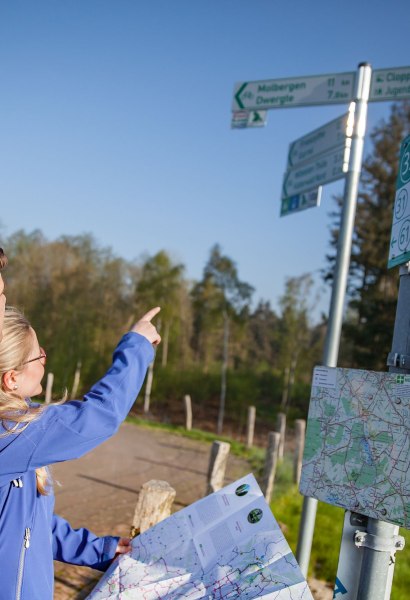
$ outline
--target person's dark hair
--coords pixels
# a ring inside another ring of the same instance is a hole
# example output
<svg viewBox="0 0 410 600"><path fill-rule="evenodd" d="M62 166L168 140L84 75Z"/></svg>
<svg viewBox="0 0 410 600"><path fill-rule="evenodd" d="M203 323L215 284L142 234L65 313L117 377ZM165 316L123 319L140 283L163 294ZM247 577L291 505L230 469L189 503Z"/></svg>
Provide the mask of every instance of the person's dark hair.
<svg viewBox="0 0 410 600"><path fill-rule="evenodd" d="M7 256L4 253L3 249L1 247L0 250L0 271L4 269L7 266L8 262Z"/></svg>

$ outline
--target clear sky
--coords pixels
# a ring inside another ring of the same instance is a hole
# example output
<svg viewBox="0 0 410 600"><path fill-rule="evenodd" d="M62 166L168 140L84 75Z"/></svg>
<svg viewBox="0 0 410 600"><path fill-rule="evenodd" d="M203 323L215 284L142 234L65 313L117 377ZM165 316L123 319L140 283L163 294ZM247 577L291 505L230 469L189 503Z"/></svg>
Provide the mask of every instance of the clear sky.
<svg viewBox="0 0 410 600"><path fill-rule="evenodd" d="M187 278L200 279L211 246L217 242L237 264L240 278L256 287L254 299L270 300L275 309L286 277L320 271L329 248L329 213L333 206L332 196L344 189L341 182L324 187L321 207L279 219L280 196L289 143L346 111L346 105L269 110L266 129L230 130L233 89L235 82L355 71L359 62L368 61L376 69L409 65L410 2L406 0L285 1L259 0L2 0L0 7L0 193L1 200L0 233L10 234L20 228L30 231L39 227L50 240L64 234L92 232L100 244L111 246L115 254L130 260L165 249L177 261L185 263ZM391 111L389 103L373 103L369 106L368 131ZM325 293L319 306L327 313L329 299Z"/></svg>

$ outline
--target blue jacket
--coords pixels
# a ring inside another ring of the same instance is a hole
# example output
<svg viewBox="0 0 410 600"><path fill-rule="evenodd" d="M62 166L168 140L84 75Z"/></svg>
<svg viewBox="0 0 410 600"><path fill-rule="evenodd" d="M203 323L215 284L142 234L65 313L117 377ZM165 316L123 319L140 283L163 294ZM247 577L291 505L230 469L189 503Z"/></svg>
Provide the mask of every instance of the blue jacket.
<svg viewBox="0 0 410 600"><path fill-rule="evenodd" d="M153 348L146 338L131 331L123 337L114 353L112 366L101 380L91 388L82 401L71 401L64 404L47 406L40 416L19 433L0 436L0 600L53 600L53 559L78 565L85 565L101 570L106 569L114 555L119 538L110 536L99 538L86 529L73 530L67 521L53 514L54 498L52 491L46 496L37 493L35 469L53 463L80 457L114 434L132 406L142 385L148 364L153 360ZM5 433L0 423L0 434Z"/></svg>

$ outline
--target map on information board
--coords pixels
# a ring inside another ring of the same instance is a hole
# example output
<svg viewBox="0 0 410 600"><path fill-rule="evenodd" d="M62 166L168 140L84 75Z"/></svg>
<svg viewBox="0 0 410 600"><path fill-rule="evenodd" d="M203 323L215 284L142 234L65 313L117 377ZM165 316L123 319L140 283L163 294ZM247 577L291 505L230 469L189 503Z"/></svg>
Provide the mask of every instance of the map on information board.
<svg viewBox="0 0 410 600"><path fill-rule="evenodd" d="M339 368L315 367L313 378L300 489L302 494L371 517L396 524L410 529L410 448L409 431L410 375Z"/></svg>
<svg viewBox="0 0 410 600"><path fill-rule="evenodd" d="M186 598L193 600L202 598L237 599L313 600L307 584L285 539L253 475L249 475L183 509L133 539L131 553L119 557L111 566L89 596L88 600L118 599L171 600Z"/></svg>

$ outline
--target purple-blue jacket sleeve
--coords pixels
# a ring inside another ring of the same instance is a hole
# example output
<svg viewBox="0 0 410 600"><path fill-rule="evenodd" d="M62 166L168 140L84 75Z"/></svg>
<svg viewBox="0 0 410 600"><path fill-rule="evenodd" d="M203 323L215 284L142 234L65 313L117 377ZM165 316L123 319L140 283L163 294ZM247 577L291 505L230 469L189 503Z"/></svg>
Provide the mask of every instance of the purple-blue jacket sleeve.
<svg viewBox="0 0 410 600"><path fill-rule="evenodd" d="M82 401L71 401L61 405L51 405L46 407L39 418L31 422L29 426L13 439L13 472L20 473L53 463L80 457L113 435L127 415L135 400L143 383L148 365L152 361L154 354L152 346L146 338L131 331L123 337L114 352L112 365L104 377L91 388Z"/></svg>
<svg viewBox="0 0 410 600"><path fill-rule="evenodd" d="M110 536L100 537L97 536L85 528L73 529L69 523L61 517L54 514L52 520L52 537L53 559L59 561L76 565L87 566L102 571L106 570L114 557L118 543L119 537Z"/></svg>

